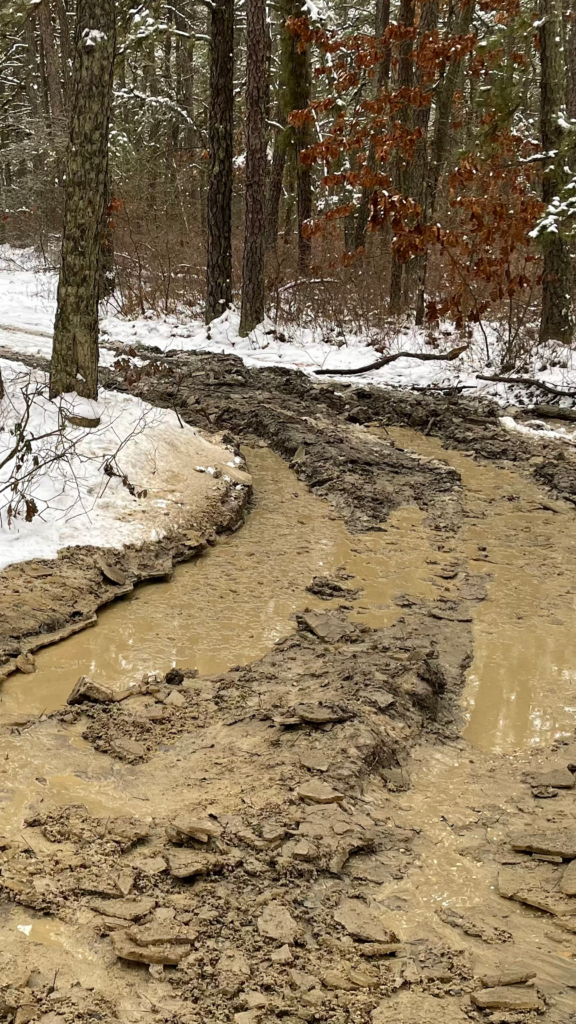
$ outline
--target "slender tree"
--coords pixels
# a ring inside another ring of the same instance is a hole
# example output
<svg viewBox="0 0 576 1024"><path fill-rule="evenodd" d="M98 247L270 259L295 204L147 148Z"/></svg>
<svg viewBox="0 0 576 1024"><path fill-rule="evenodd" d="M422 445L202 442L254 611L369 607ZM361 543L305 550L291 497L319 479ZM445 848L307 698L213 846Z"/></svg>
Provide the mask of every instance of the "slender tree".
<svg viewBox="0 0 576 1024"><path fill-rule="evenodd" d="M205 315L207 324L222 314L232 301L232 190L233 168L233 128L234 0L213 0L210 9L210 98L209 121L209 184L207 202L207 232L208 236Z"/></svg>
<svg viewBox="0 0 576 1024"><path fill-rule="evenodd" d="M561 10L559 0L539 0L539 47L541 70L540 93L540 115L542 147L545 157L542 192L543 201L548 205L562 193L569 176L566 166L565 123L566 91ZM540 336L542 342L553 340L569 343L572 339L574 330L572 299L573 278L569 245L561 232L548 230L540 234L543 252L542 302Z"/></svg>
<svg viewBox="0 0 576 1024"><path fill-rule="evenodd" d="M52 20L52 12L49 0L41 0L37 7L44 59L47 88L50 103L52 119L56 121L62 121L64 114L64 110L59 61L56 45Z"/></svg>
<svg viewBox="0 0 576 1024"><path fill-rule="evenodd" d="M240 334L244 337L261 322L264 316L265 294L264 268L266 217L265 197L267 160L266 145L266 114L268 103L268 47L266 17L266 0L247 0L246 16L247 46L247 79L246 94L247 116L246 181L246 208Z"/></svg>
<svg viewBox="0 0 576 1024"><path fill-rule="evenodd" d="M108 163L108 137L111 106L116 29L115 16L115 0L77 0L76 23L72 80L72 103L66 173L64 221L57 309L55 323L50 388L51 398L70 390L89 398L97 398L98 376L98 313L99 271L102 229L105 210Z"/></svg>
<svg viewBox="0 0 576 1024"><path fill-rule="evenodd" d="M416 9L415 0L401 0L399 16L399 25L405 35L399 46L398 90L404 90L407 96L414 83L414 39L410 33L414 28ZM404 271L404 264L398 259L393 257L390 288L390 311L394 314L399 313L402 306L402 291ZM406 196L408 192L410 179L410 162L401 147L397 147L394 170L394 185L399 194ZM413 107L407 99L399 111L399 126L407 133L413 125Z"/></svg>

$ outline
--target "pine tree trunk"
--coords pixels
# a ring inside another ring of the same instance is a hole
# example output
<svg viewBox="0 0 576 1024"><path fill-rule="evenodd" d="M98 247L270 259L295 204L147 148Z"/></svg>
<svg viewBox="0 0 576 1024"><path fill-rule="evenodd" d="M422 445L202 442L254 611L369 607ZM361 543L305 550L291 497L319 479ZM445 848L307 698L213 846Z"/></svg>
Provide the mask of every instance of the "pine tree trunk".
<svg viewBox="0 0 576 1024"><path fill-rule="evenodd" d="M541 74L540 92L541 106L541 135L543 152L550 155L543 174L542 197L546 205L561 194L567 183L564 118L560 117L566 104L566 90L563 49L561 45L562 27L560 0L539 0L539 31ZM572 302L573 280L569 245L560 232L544 231L541 236L543 251L542 303L540 333L540 342L553 340L569 344L572 340L574 329Z"/></svg>
<svg viewBox="0 0 576 1024"><path fill-rule="evenodd" d="M412 38L408 38L400 42L399 51L398 89L411 89L414 81L414 62L413 58L414 42ZM392 262L390 293L390 314L395 315L401 311L402 307L404 264L393 255ZM400 152L396 152L394 175L394 187L396 192L403 196L407 196L410 170L406 157ZM404 28L413 28L415 21L415 0L401 0L399 15L399 25ZM410 129L412 121L412 112L410 104L406 103L399 112L399 120L404 129Z"/></svg>
<svg viewBox="0 0 576 1024"><path fill-rule="evenodd" d="M55 4L59 27L60 35L60 43L62 74L64 86L64 94L66 105L69 105L70 99L70 76L73 57L71 41L70 27L65 0L56 0Z"/></svg>
<svg viewBox="0 0 576 1024"><path fill-rule="evenodd" d="M447 65L435 89L435 117L424 199L424 224L430 224L434 216L440 179L448 156L452 134L450 127L451 123L455 92L462 73L462 60L455 56ZM427 251L419 262L418 282L416 304L416 324L423 324L425 315L425 294L428 265ZM461 8L459 20L454 27L453 36L466 36L470 31L474 17L476 0L471 0Z"/></svg>
<svg viewBox="0 0 576 1024"><path fill-rule="evenodd" d="M39 27L42 39L47 87L50 104L52 119L55 123L64 119L64 110L61 86L59 64L52 22L52 15L49 0L41 0L37 7Z"/></svg>
<svg viewBox="0 0 576 1024"><path fill-rule="evenodd" d="M210 86L209 141L210 158L207 215L208 249L207 254L206 318L207 324L218 317L232 304L232 232L231 227L233 164L233 55L234 33L234 0L214 0L210 13Z"/></svg>
<svg viewBox="0 0 576 1024"><path fill-rule="evenodd" d="M353 244L355 251L366 246L366 236L370 211L370 204L373 193L373 189L363 188L360 204L357 211ZM378 65L376 78L378 93L389 89L391 65L391 48L389 44L384 48L383 58ZM390 23L390 0L377 0L375 27L375 35L377 39L382 39ZM370 168L376 170L376 157L374 146L371 146L368 161Z"/></svg>
<svg viewBox="0 0 576 1024"><path fill-rule="evenodd" d="M266 221L266 250L271 252L275 249L278 237L280 205L287 153L290 143L289 131L286 126L283 112L279 111L277 117L278 122L281 126L276 130L272 160L269 176Z"/></svg>
<svg viewBox="0 0 576 1024"><path fill-rule="evenodd" d="M98 303L101 238L106 196L108 160L108 135L112 97L115 44L115 0L78 0L72 78L72 106L65 189L64 225L50 384L50 397L74 391L85 397L96 398L98 385Z"/></svg>
<svg viewBox="0 0 576 1024"><path fill-rule="evenodd" d="M247 0L246 12L247 54L247 78L246 95L247 117L246 184L246 215L244 247L240 336L246 336L264 319L265 297L264 260L265 256L267 143L266 122L266 113L268 105L268 42L266 20L266 0Z"/></svg>

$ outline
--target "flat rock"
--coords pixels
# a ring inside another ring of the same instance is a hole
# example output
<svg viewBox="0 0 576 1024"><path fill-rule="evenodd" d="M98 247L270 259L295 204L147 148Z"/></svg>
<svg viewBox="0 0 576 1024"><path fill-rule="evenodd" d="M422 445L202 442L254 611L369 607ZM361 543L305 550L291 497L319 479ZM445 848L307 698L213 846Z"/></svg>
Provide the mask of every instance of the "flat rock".
<svg viewBox="0 0 576 1024"><path fill-rule="evenodd" d="M369 690L365 695L367 699L382 711L385 710L395 703L396 698L386 690L383 689Z"/></svg>
<svg viewBox="0 0 576 1024"><path fill-rule="evenodd" d="M372 910L360 899L348 898L342 900L334 912L334 920L343 926L350 935L362 941L381 943L396 943L398 939L394 932L386 928Z"/></svg>
<svg viewBox="0 0 576 1024"><path fill-rule="evenodd" d="M323 804L329 804L338 803L344 800L344 795L334 790L327 784L321 781L312 779L299 787L297 791L298 798L308 803Z"/></svg>
<svg viewBox="0 0 576 1024"><path fill-rule="evenodd" d="M131 758L144 756L146 753L146 748L144 744L128 737L119 737L113 741L112 746L113 751L119 756Z"/></svg>
<svg viewBox="0 0 576 1024"><path fill-rule="evenodd" d="M290 969L288 973L292 982L298 990L309 991L316 987L320 987L320 981L318 977L296 969Z"/></svg>
<svg viewBox="0 0 576 1024"><path fill-rule="evenodd" d="M576 896L576 860L573 860L565 869L560 884L560 889L563 894L570 896Z"/></svg>
<svg viewBox="0 0 576 1024"><path fill-rule="evenodd" d="M300 765L309 769L324 772L328 770L330 763L328 759L320 753L313 750L300 754Z"/></svg>
<svg viewBox="0 0 576 1024"><path fill-rule="evenodd" d="M575 785L575 779L571 772L566 768L559 767L548 771L536 773L531 777L531 785L534 787L552 787L556 789L572 789Z"/></svg>
<svg viewBox="0 0 576 1024"><path fill-rule="evenodd" d="M74 705L87 702L96 703L110 703L115 701L115 696L114 691L110 688L93 680L86 676L81 676L76 683L73 689L67 699L67 704Z"/></svg>
<svg viewBox="0 0 576 1024"><path fill-rule="evenodd" d="M262 936L276 940L288 945L293 944L300 928L285 906L273 900L265 908L257 922L258 930Z"/></svg>
<svg viewBox="0 0 576 1024"><path fill-rule="evenodd" d="M111 934L111 941L116 955L122 959L149 964L176 965L189 954L192 947L188 944L173 944L141 946L130 941L126 932L118 931Z"/></svg>
<svg viewBox="0 0 576 1024"><path fill-rule="evenodd" d="M279 963L284 964L292 962L293 958L293 955L289 945L286 944L271 953L271 960L275 963Z"/></svg>
<svg viewBox="0 0 576 1024"><path fill-rule="evenodd" d="M313 612L309 612L298 615L298 622L302 624L311 632L320 639L326 642L336 642L351 632L353 628L350 623L346 623L332 615Z"/></svg>
<svg viewBox="0 0 576 1024"><path fill-rule="evenodd" d="M486 975L480 978L481 983L484 988L492 989L501 987L525 984L536 977L536 972L528 969L512 969L504 970L496 974Z"/></svg>
<svg viewBox="0 0 576 1024"><path fill-rule="evenodd" d="M98 563L101 570L106 579L120 586L124 586L128 580L127 574L122 570L112 565L101 557L98 558ZM76 425L98 425L85 423ZM73 422L71 418L69 422Z"/></svg>
<svg viewBox="0 0 576 1024"><path fill-rule="evenodd" d="M561 891L562 870L555 866L538 862L533 870L523 867L512 867L500 869L498 880L498 893L505 898L514 900L556 916L576 915L576 902Z"/></svg>
<svg viewBox="0 0 576 1024"><path fill-rule="evenodd" d="M471 994L472 1003L481 1009L523 1011L534 1011L541 1008L541 1003L536 989L515 985L484 989Z"/></svg>
<svg viewBox="0 0 576 1024"><path fill-rule="evenodd" d="M181 708L187 705L186 698L178 690L174 689L167 696L164 701L164 705L174 707Z"/></svg>
<svg viewBox="0 0 576 1024"><path fill-rule="evenodd" d="M181 814L170 822L166 828L166 836L172 843L183 844L192 839L201 843L206 843L212 838L219 837L222 833L222 828L218 823L207 818L198 818L185 814Z"/></svg>
<svg viewBox="0 0 576 1024"><path fill-rule="evenodd" d="M173 877L180 878L190 878L204 875L221 863L220 858L211 858L191 851L175 850L166 855L170 873Z"/></svg>
<svg viewBox="0 0 576 1024"><path fill-rule="evenodd" d="M120 918L129 921L134 921L146 915L152 911L156 905L156 901L150 897L135 897L137 898L115 899L104 899L94 898L89 901L89 908L103 915L116 918Z"/></svg>
<svg viewBox="0 0 576 1024"><path fill-rule="evenodd" d="M234 1020L235 1024L255 1024L260 1018L262 1013L261 1009L251 1009L246 1011L242 1011L234 1014Z"/></svg>
<svg viewBox="0 0 576 1024"><path fill-rule="evenodd" d="M34 657L30 652L25 654L21 654L16 658L15 665L19 672L26 674L33 674L36 670L36 662Z"/></svg>
<svg viewBox="0 0 576 1024"><path fill-rule="evenodd" d="M308 724L320 725L345 721L353 717L352 713L346 709L333 704L315 703L303 703L294 706L294 714L302 721Z"/></svg>
<svg viewBox="0 0 576 1024"><path fill-rule="evenodd" d="M141 925L134 925L127 930L126 935L129 940L139 946L159 945L189 944L196 938L198 933L173 921L153 921L152 923Z"/></svg>
<svg viewBox="0 0 576 1024"><path fill-rule="evenodd" d="M567 860L576 859L576 827L571 829L567 828L557 828L544 831L528 831L512 838L511 845L513 850L526 852L559 856Z"/></svg>

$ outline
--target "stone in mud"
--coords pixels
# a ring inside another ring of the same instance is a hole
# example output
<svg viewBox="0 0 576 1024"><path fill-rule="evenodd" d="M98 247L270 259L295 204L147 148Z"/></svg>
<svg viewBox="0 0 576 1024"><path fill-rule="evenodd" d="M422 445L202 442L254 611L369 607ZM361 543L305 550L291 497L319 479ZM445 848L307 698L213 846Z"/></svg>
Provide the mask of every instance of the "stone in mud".
<svg viewBox="0 0 576 1024"><path fill-rule="evenodd" d="M32 654L28 653L24 654L20 654L16 659L15 664L19 672L26 674L33 674L36 670L36 663Z"/></svg>
<svg viewBox="0 0 576 1024"><path fill-rule="evenodd" d="M134 877L132 870L128 869L120 872L114 879L115 884L122 895L122 896L127 897L130 893L133 887Z"/></svg>
<svg viewBox="0 0 576 1024"><path fill-rule="evenodd" d="M87 702L96 703L110 703L115 701L115 695L112 689L102 684L98 683L86 676L81 676L76 683L67 700L67 704L74 705Z"/></svg>
<svg viewBox="0 0 576 1024"><path fill-rule="evenodd" d="M170 851L167 857L168 864L171 875L176 878L189 878L202 876L206 874L210 871L222 866L222 862L220 858L210 857L182 850Z"/></svg>
<svg viewBox="0 0 576 1024"><path fill-rule="evenodd" d="M497 974L482 976L480 980L483 987L491 989L509 986L525 984L536 977L536 972L528 969L522 969L513 969L505 970Z"/></svg>
<svg viewBox="0 0 576 1024"><path fill-rule="evenodd" d="M217 968L218 988L225 996L231 998L239 992L245 982L251 975L251 969L247 959L240 951L232 948L225 951L218 962Z"/></svg>
<svg viewBox="0 0 576 1024"><path fill-rule="evenodd" d="M160 856L154 857L143 857L133 862L133 866L145 874L154 875L161 873L167 869L167 863L164 857Z"/></svg>
<svg viewBox="0 0 576 1024"><path fill-rule="evenodd" d="M291 946L299 932L299 926L293 918L286 907L276 901L272 901L266 907L257 921L258 932L264 937L273 939Z"/></svg>
<svg viewBox="0 0 576 1024"><path fill-rule="evenodd" d="M114 950L117 956L123 959L148 964L176 965L190 953L192 947L188 944L160 945L141 946L130 941L126 932L119 931L112 934L111 939Z"/></svg>
<svg viewBox="0 0 576 1024"><path fill-rule="evenodd" d="M292 969L288 971L290 979L296 988L303 991L309 991L314 988L320 986L320 980L314 975L295 969Z"/></svg>
<svg viewBox="0 0 576 1024"><path fill-rule="evenodd" d="M355 987L351 981L341 969L328 969L322 973L322 981L327 988L333 990L348 991L352 991Z"/></svg>
<svg viewBox="0 0 576 1024"><path fill-rule="evenodd" d="M512 867L500 869L498 880L498 893L505 898L520 902L555 916L576 915L576 903L560 891L561 869L549 864L535 864L533 870Z"/></svg>
<svg viewBox="0 0 576 1024"><path fill-rule="evenodd" d="M574 777L568 769L559 767L545 772L537 773L531 777L530 783L534 788L545 787L551 787L557 789L572 789L575 785Z"/></svg>
<svg viewBox="0 0 576 1024"><path fill-rule="evenodd" d="M139 758L145 756L146 752L146 748L144 744L128 737L119 737L112 742L112 751L121 758L130 760L134 758Z"/></svg>
<svg viewBox="0 0 576 1024"><path fill-rule="evenodd" d="M535 1011L541 1009L541 1004L537 990L523 986L514 985L481 990L472 994L471 999L474 1005L481 1009L521 1011Z"/></svg>
<svg viewBox="0 0 576 1024"><path fill-rule="evenodd" d="M134 925L126 931L126 937L132 942L139 946L158 945L191 944L197 937L198 933L173 921L153 921L152 923L143 925Z"/></svg>
<svg viewBox="0 0 576 1024"><path fill-rule="evenodd" d="M229 477L232 482L248 487L252 487L252 478L251 474L236 467L232 467L226 464L222 466L222 470L225 476Z"/></svg>
<svg viewBox="0 0 576 1024"><path fill-rule="evenodd" d="M366 698L381 711L388 709L391 705L395 703L396 698L386 690L380 689L382 690L371 690L366 693Z"/></svg>
<svg viewBox="0 0 576 1024"><path fill-rule="evenodd" d="M437 916L445 923L452 927L461 929L464 933L473 937L477 937L490 944L503 943L511 941L513 937L512 934L504 929L492 926L481 921L464 915L450 908L445 907L436 910Z"/></svg>
<svg viewBox="0 0 576 1024"><path fill-rule="evenodd" d="M127 921L135 921L151 912L156 905L156 900L150 897L135 897L137 898L115 899L104 899L94 898L89 901L88 906L93 910L105 916L123 919Z"/></svg>
<svg viewBox="0 0 576 1024"><path fill-rule="evenodd" d="M184 675L182 671L174 667L167 672L164 678L164 682L168 685L181 685L184 679Z"/></svg>
<svg viewBox="0 0 576 1024"><path fill-rule="evenodd" d="M294 706L294 714L303 722L314 725L320 725L345 721L353 717L352 712L345 708L332 704L316 703L304 703Z"/></svg>
<svg viewBox="0 0 576 1024"><path fill-rule="evenodd" d="M323 772L327 771L330 765L329 760L319 752L313 751L304 752L300 754L300 764L305 767L311 770L315 770Z"/></svg>
<svg viewBox="0 0 576 1024"><path fill-rule="evenodd" d="M271 960L276 963L281 963L283 964L292 962L293 956L290 946L286 944L271 953Z"/></svg>
<svg viewBox="0 0 576 1024"><path fill-rule="evenodd" d="M14 1024L28 1024L32 1021L37 1019L39 1014L39 1009L36 1003L26 1003L19 1007L14 1018Z"/></svg>
<svg viewBox="0 0 576 1024"><path fill-rule="evenodd" d="M354 898L344 898L334 912L334 920L345 928L347 932L355 938L365 942L388 943L398 943L398 938L392 930L385 928L380 919L362 900Z"/></svg>
<svg viewBox="0 0 576 1024"><path fill-rule="evenodd" d="M106 579L120 586L124 586L128 580L126 573L122 570L112 565L101 557L98 560L99 568Z"/></svg>
<svg viewBox="0 0 576 1024"><path fill-rule="evenodd" d="M222 828L215 822L207 818L199 819L182 813L166 826L166 835L170 842L182 845L186 843L191 839L205 844L212 838L219 837L222 833Z"/></svg>
<svg viewBox="0 0 576 1024"><path fill-rule="evenodd" d="M106 826L106 835L110 838L121 843L127 848L150 836L150 828L143 822L128 816L123 816L109 820Z"/></svg>
<svg viewBox="0 0 576 1024"><path fill-rule="evenodd" d="M261 1009L256 1008L246 1011L242 1011L234 1014L234 1020L235 1024L257 1024L261 1016Z"/></svg>
<svg viewBox="0 0 576 1024"><path fill-rule="evenodd" d="M391 956L395 956L400 953L405 951L405 946L401 943L363 943L358 948L359 955L369 958L381 958Z"/></svg>
<svg viewBox="0 0 576 1024"><path fill-rule="evenodd" d="M527 832L513 838L511 842L512 850L541 854L547 854L561 857L567 860L576 859L576 828L557 828L539 832Z"/></svg>
<svg viewBox="0 0 576 1024"><path fill-rule="evenodd" d="M328 614L324 614L312 612L297 615L297 621L300 627L306 629L325 642L332 643L336 642L353 631L352 625Z"/></svg>
<svg viewBox="0 0 576 1024"><path fill-rule="evenodd" d="M576 896L576 860L574 860L565 868L560 885L561 892L569 896Z"/></svg>
<svg viewBox="0 0 576 1024"><path fill-rule="evenodd" d="M165 699L164 702L165 705L180 708L186 706L186 698L180 692L176 690L172 690Z"/></svg>
<svg viewBox="0 0 576 1024"><path fill-rule="evenodd" d="M317 780L310 780L298 788L297 793L298 798L306 803L326 804L341 803L344 799L344 795L336 791L331 787L325 783Z"/></svg>

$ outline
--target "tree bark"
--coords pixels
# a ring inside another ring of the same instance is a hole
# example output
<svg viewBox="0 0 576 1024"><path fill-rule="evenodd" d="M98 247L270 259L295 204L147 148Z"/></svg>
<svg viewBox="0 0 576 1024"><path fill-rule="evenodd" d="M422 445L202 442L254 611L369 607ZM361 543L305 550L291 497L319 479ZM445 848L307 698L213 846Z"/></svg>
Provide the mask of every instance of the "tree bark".
<svg viewBox="0 0 576 1024"><path fill-rule="evenodd" d="M248 335L264 318L265 296L264 261L265 256L267 143L266 114L268 103L268 44L266 20L266 0L247 0L246 14L247 50L247 78L246 95L247 117L246 182L246 214L244 247L240 336Z"/></svg>
<svg viewBox="0 0 576 1024"><path fill-rule="evenodd" d="M414 82L414 42L412 38L408 38L401 41L399 48L398 89L410 89ZM390 312L393 316L402 310L402 291L404 272L404 264L393 255L390 288ZM407 196L410 172L406 156L397 150L395 159L394 178L394 188L400 195ZM401 0L399 16L399 25L406 29L413 28L415 21L415 0ZM406 103L399 112L399 123L406 129L410 129L412 122L412 109L410 104Z"/></svg>
<svg viewBox="0 0 576 1024"><path fill-rule="evenodd" d="M60 45L63 85L64 83L64 94L66 105L69 105L70 99L70 79L73 57L69 19L65 0L55 0L55 4L59 27L60 39Z"/></svg>
<svg viewBox="0 0 576 1024"><path fill-rule="evenodd" d="M561 196L569 175L566 168L565 119L561 117L566 101L566 87L563 49L560 42L562 38L562 22L560 0L539 0L539 32L541 73L540 92L540 105L541 135L543 152L549 155L543 174L542 199L548 206L556 196ZM545 231L540 235L543 251L542 302L540 333L540 342L552 340L570 344L574 330L572 299L573 280L570 247L560 231Z"/></svg>
<svg viewBox="0 0 576 1024"><path fill-rule="evenodd" d="M52 118L55 122L64 120L64 109L61 85L59 63L54 34L51 8L48 0L41 0L37 7L39 27L42 39L47 86Z"/></svg>
<svg viewBox="0 0 576 1024"><path fill-rule="evenodd" d="M462 71L462 59L455 57L446 65L435 90L435 115L433 133L426 186L424 193L424 209L423 224L430 224L434 216L440 179L449 151L452 134L450 130L455 93ZM428 265L427 251L419 262L419 268L416 307L416 324L423 324L425 315L425 293ZM457 36L466 36L470 31L474 17L476 0L470 0L461 9L453 34Z"/></svg>
<svg viewBox="0 0 576 1024"><path fill-rule="evenodd" d="M233 166L233 55L234 33L234 0L214 0L210 10L210 97L209 120L209 182L207 206L207 230L208 236L206 302L205 316L207 324L221 315L232 303L232 229L231 221Z"/></svg>
<svg viewBox="0 0 576 1024"><path fill-rule="evenodd" d="M108 139L112 94L116 31L115 18L115 0L77 0L77 9L72 80L72 105L65 189L64 225L50 383L50 397L74 391L85 397L97 399L98 381L98 308L99 274L102 228L105 207L108 165Z"/></svg>
<svg viewBox="0 0 576 1024"><path fill-rule="evenodd" d="M279 109L277 117L280 127L276 129L272 161L269 175L266 222L266 251L273 251L276 246L278 236L280 205L286 160L290 140L283 111Z"/></svg>

